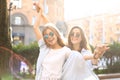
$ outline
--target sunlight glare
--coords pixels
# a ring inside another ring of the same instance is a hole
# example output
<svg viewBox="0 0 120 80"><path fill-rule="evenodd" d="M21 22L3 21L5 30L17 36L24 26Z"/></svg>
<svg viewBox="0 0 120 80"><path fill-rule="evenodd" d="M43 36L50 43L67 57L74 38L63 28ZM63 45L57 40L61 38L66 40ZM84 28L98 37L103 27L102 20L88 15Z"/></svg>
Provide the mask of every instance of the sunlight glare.
<svg viewBox="0 0 120 80"><path fill-rule="evenodd" d="M83 17L96 15L100 14L109 13L116 13L120 12L120 0L63 0L65 1L64 10L65 16L65 20L77 19Z"/></svg>

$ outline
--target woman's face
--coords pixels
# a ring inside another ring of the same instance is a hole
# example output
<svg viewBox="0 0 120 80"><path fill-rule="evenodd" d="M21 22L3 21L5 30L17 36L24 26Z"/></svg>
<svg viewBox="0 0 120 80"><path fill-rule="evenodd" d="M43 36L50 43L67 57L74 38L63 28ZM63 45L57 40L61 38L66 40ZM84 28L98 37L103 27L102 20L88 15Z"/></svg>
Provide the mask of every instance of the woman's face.
<svg viewBox="0 0 120 80"><path fill-rule="evenodd" d="M45 32L44 36L43 36L45 40L50 46L54 46L57 42L57 37L53 31L49 29L48 28Z"/></svg>
<svg viewBox="0 0 120 80"><path fill-rule="evenodd" d="M78 28L74 28L71 32L70 37L70 39L73 45L77 44L81 44L80 43L82 39L81 38L80 30Z"/></svg>

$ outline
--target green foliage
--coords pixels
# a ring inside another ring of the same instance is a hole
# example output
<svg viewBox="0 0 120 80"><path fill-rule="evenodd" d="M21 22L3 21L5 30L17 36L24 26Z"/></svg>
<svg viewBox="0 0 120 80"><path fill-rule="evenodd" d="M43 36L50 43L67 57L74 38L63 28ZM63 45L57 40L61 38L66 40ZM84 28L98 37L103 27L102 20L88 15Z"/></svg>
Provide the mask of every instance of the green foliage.
<svg viewBox="0 0 120 80"><path fill-rule="evenodd" d="M94 69L94 71L96 74L100 74L107 73L107 69L103 69L99 70L100 69Z"/></svg>
<svg viewBox="0 0 120 80"><path fill-rule="evenodd" d="M97 70L99 69L97 69L93 71L97 74L110 73L115 73L120 72L120 66L119 68L120 64L120 43L116 42L114 42L114 43L109 45L110 49L104 53L106 54L103 55L103 57L106 61L107 67L107 69ZM28 60L29 60L29 61L32 65L36 64L36 62L39 52L39 48L37 42L35 42L31 43L31 44L26 46L22 44L17 45L13 46L13 51L20 55L24 57ZM94 48L91 44L92 51L94 51Z"/></svg>
<svg viewBox="0 0 120 80"><path fill-rule="evenodd" d="M39 50L39 48L37 42L34 42L28 45L18 44L20 45L14 45L13 47L13 51L18 54L24 57L33 65L35 64L38 56Z"/></svg>
<svg viewBox="0 0 120 80"><path fill-rule="evenodd" d="M106 51L107 52L103 55L103 59L107 60L106 61L107 69L102 70L103 73L120 73L120 43L118 42L113 42L113 44L109 44L110 49Z"/></svg>
<svg viewBox="0 0 120 80"><path fill-rule="evenodd" d="M109 73L120 73L120 61L115 62L112 66L110 65L107 66L108 70L106 71Z"/></svg>
<svg viewBox="0 0 120 80"><path fill-rule="evenodd" d="M94 46L90 45L90 48L93 54L94 51Z"/></svg>
<svg viewBox="0 0 120 80"><path fill-rule="evenodd" d="M13 80L13 76L9 75L10 74L5 74L7 75L2 76L2 80Z"/></svg>
<svg viewBox="0 0 120 80"><path fill-rule="evenodd" d="M114 43L109 45L110 49L106 52L104 56L107 58L118 57L116 56L120 57L120 43L118 42L112 42Z"/></svg>

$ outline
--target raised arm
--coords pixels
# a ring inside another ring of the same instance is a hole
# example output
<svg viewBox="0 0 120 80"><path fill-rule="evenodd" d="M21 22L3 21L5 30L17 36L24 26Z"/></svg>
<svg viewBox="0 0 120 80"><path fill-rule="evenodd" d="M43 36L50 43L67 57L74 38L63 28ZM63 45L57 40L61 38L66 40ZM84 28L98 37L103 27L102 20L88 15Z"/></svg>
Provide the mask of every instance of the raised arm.
<svg viewBox="0 0 120 80"><path fill-rule="evenodd" d="M37 40L39 40L43 37L42 36L40 29L39 28L41 23L42 25L42 15L41 17L42 13L40 9L39 12L38 12L36 17L37 17L36 21L33 28L34 28L34 30Z"/></svg>
<svg viewBox="0 0 120 80"><path fill-rule="evenodd" d="M48 18L47 17L43 12L43 5L39 3L40 4L35 3L34 4L36 7L37 13L37 17L36 15L37 19L34 26L34 30L37 40L39 40L43 37L42 36L40 29L39 30L40 25L43 25L49 22ZM41 3L43 3L42 0Z"/></svg>
<svg viewBox="0 0 120 80"><path fill-rule="evenodd" d="M50 22L47 16L43 13L42 12L42 17L44 24L49 23Z"/></svg>
<svg viewBox="0 0 120 80"><path fill-rule="evenodd" d="M41 15L42 19L43 23L45 24L49 22L50 22L48 18L44 13L44 7L43 9L44 0L40 0L39 3L34 3L34 4L36 7L37 12L39 13L40 9L42 11L42 15L41 13L42 16Z"/></svg>

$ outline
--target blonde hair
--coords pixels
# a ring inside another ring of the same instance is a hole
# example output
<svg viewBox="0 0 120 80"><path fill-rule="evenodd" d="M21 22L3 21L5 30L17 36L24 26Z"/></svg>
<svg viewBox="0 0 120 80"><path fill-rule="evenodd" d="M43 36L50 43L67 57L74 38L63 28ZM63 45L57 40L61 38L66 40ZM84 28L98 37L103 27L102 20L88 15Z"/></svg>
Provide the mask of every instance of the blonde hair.
<svg viewBox="0 0 120 80"><path fill-rule="evenodd" d="M43 37L45 35L45 31L48 29L49 29L54 32L54 33L57 37L58 41L57 39L57 43L62 47L66 45L64 43L62 37L59 31L56 26L52 23L46 23L48 24L44 25L44 28L42 32ZM50 45L46 42L47 41L43 38L47 46L50 47Z"/></svg>

